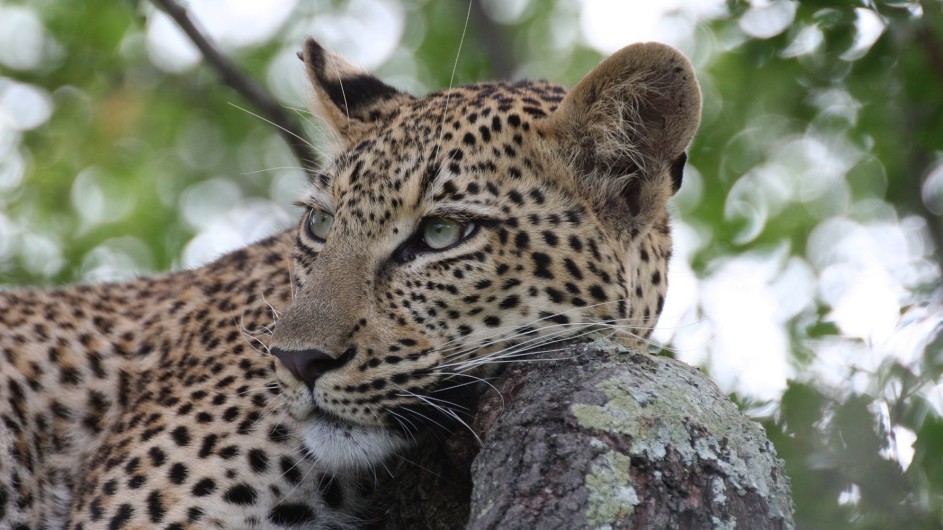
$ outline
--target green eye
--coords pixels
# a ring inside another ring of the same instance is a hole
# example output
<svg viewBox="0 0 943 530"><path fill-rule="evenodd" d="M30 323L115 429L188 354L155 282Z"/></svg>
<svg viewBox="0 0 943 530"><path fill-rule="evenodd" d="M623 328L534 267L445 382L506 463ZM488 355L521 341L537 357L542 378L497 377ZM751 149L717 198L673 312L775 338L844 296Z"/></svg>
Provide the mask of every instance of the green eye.
<svg viewBox="0 0 943 530"><path fill-rule="evenodd" d="M314 239L320 241L326 240L334 220L334 216L322 210L315 209L310 212L308 219L307 226L308 234Z"/></svg>
<svg viewBox="0 0 943 530"><path fill-rule="evenodd" d="M474 225L470 224L463 224L451 219L437 217L433 217L426 220L423 225L422 232L423 241L427 247L436 250L444 249L455 244L470 233Z"/></svg>

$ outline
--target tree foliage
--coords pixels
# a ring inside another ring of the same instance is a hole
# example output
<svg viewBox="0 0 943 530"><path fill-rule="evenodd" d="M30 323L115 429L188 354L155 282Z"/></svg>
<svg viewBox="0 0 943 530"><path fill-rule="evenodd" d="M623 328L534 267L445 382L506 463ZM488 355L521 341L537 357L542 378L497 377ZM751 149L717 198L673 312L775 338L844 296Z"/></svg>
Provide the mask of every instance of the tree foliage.
<svg viewBox="0 0 943 530"><path fill-rule="evenodd" d="M939 252L943 239L943 7L933 0L854 1L830 0L730 2L719 11L696 19L682 7L666 16L691 31L671 34L697 65L706 97L703 127L692 149L685 185L677 199L679 246L674 285L688 285L694 301L673 306L679 318L659 334L676 356L701 365L767 429L791 476L800 526L831 528L943 527L943 343L939 295ZM179 70L156 65L153 37L160 13L148 2L0 2L0 83L0 285L45 285L123 277L187 266L291 224L298 214L289 203L303 185L305 176L277 134L203 63ZM376 6L398 12L400 31L391 30L395 51L384 56L374 71L411 90L432 89L506 75L537 76L572 84L602 56L581 35L577 22L582 4L574 0L497 2L360 0L299 2L264 39L223 47L255 79L262 80L288 110L302 107L300 66L290 61L303 36L312 32L340 50L376 35L331 33L319 19L349 29ZM771 389L748 384L756 372L731 373L728 366L761 361L779 346L787 353ZM737 319L768 306L771 324L766 335ZM737 357L725 332L755 337L751 357ZM305 111L294 113L314 138L324 139ZM755 271L765 271L743 297L736 287ZM740 302L740 313L720 305L728 298Z"/></svg>

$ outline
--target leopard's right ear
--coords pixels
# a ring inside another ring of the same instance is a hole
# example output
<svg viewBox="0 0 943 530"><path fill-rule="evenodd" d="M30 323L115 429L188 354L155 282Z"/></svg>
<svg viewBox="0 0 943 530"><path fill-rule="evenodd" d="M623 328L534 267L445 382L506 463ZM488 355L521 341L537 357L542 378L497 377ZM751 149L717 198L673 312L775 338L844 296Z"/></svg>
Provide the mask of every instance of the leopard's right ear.
<svg viewBox="0 0 943 530"><path fill-rule="evenodd" d="M401 92L353 65L342 57L325 49L312 38L308 38L299 56L305 64L308 77L314 91L314 96L309 102L309 109L327 124L341 144L341 150L354 145L372 129L378 121L390 114L401 105L413 99L411 95Z"/></svg>

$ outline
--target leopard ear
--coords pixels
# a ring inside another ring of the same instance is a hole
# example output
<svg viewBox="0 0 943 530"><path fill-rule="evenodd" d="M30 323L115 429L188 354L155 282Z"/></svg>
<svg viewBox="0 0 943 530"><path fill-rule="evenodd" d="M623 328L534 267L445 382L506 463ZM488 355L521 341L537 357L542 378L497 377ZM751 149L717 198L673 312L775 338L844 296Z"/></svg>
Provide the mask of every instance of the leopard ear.
<svg viewBox="0 0 943 530"><path fill-rule="evenodd" d="M309 102L309 109L330 127L345 148L354 144L370 131L377 121L390 114L402 104L413 99L411 95L401 92L351 64L341 56L326 50L312 38L308 38L299 56L305 64L308 77L314 91L314 96Z"/></svg>
<svg viewBox="0 0 943 530"><path fill-rule="evenodd" d="M637 228L652 223L663 210L668 199L680 186L686 151L699 125L701 105L700 89L690 62L677 50L657 42L629 45L605 60L592 70L568 93L551 119L551 134L560 141L574 171L603 213L622 219L629 218Z"/></svg>

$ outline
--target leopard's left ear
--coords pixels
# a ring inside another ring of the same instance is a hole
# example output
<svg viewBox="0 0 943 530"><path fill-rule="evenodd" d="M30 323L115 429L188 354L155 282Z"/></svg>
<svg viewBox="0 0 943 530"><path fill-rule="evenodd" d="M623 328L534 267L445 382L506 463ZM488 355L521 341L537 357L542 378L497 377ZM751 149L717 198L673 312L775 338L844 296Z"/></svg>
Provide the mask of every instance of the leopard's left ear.
<svg viewBox="0 0 943 530"><path fill-rule="evenodd" d="M379 120L392 113L397 107L413 99L411 95L401 92L353 65L342 57L325 49L314 39L308 37L299 56L304 62L309 80L314 90L314 97L309 103L310 110L328 124L341 142L342 150L355 144L371 130Z"/></svg>
<svg viewBox="0 0 943 530"><path fill-rule="evenodd" d="M666 45L655 43L643 43L627 46L606 59L584 77L567 95L551 118L549 125L550 135L558 140L581 185L594 199L603 214L631 221L637 229L650 224L663 210L668 199L680 186L686 151L699 125L701 106L700 90L691 64L680 52Z"/></svg>

